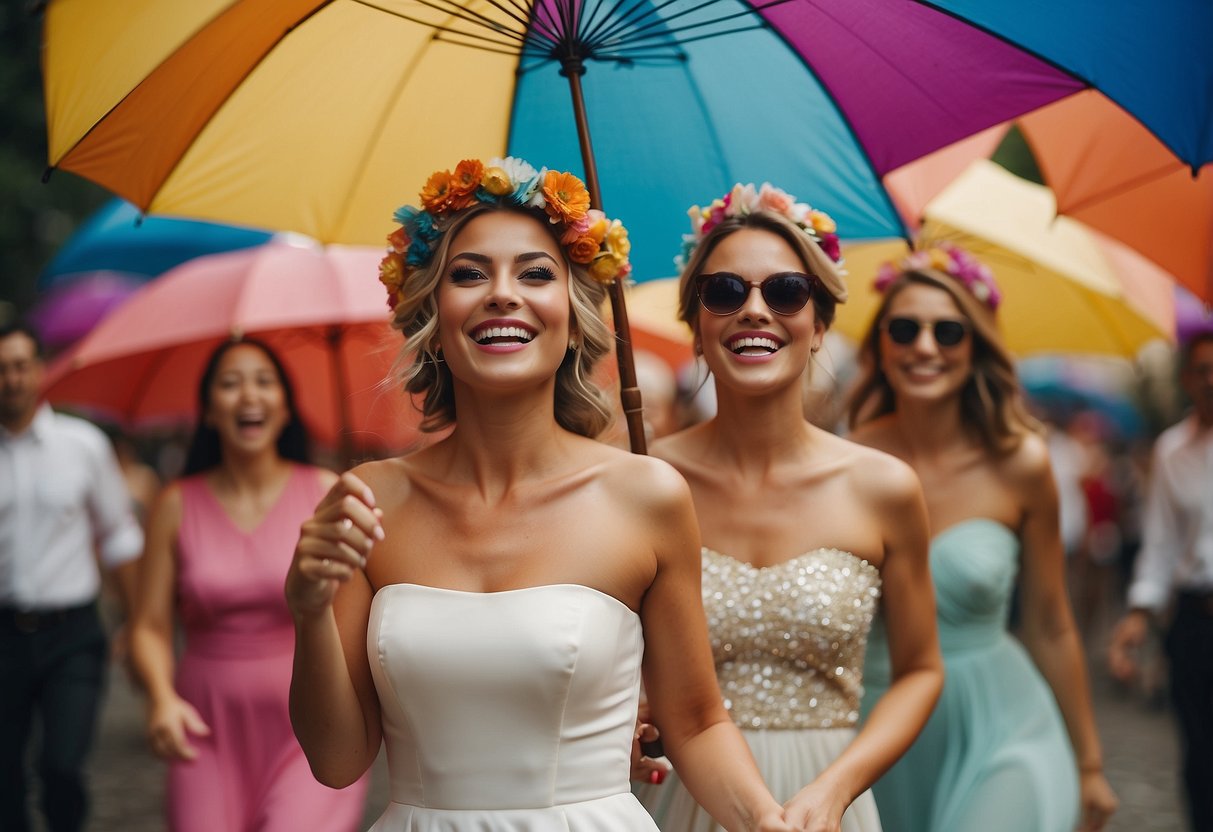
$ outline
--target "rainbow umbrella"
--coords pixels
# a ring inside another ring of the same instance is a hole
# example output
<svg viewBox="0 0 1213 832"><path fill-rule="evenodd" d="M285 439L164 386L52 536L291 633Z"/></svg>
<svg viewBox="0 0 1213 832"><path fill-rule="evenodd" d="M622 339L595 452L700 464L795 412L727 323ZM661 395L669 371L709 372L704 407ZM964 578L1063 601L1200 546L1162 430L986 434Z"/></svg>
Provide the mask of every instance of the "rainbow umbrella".
<svg viewBox="0 0 1213 832"><path fill-rule="evenodd" d="M1197 0L1180 0L1171 14L1132 14L1092 0L1064 4L893 0L392 0L130 0L119 7L78 0L51 0L46 9L43 53L50 164L96 181L151 212L299 231L326 242L381 243L393 212L430 173L462 158L514 154L555 167L583 170L594 200L632 229L637 278L670 274L688 206L725 192L736 181L772 181L832 214L852 240L901 234L904 228L878 177L942 145L1095 84L1174 139L1177 153L1202 153L1193 137L1207 136L1211 92L1189 78L1207 78L1213 59L1203 40L1213 26L1213 9ZM627 332L620 294L616 291L616 322ZM624 388L635 386L620 364Z"/></svg>

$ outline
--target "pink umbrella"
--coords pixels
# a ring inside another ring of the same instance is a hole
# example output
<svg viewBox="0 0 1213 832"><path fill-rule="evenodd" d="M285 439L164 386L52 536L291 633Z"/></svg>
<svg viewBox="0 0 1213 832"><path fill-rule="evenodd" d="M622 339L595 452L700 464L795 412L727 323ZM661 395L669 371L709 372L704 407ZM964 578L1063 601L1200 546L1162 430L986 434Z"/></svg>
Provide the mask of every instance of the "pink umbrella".
<svg viewBox="0 0 1213 832"><path fill-rule="evenodd" d="M418 415L407 396L386 381L402 340L387 324L388 312L376 275L381 252L377 249L319 245L305 238L286 237L255 248L197 258L173 269L142 288L49 369L46 396L53 403L76 406L134 428L196 419L196 387L210 351L225 339L249 335L267 342L279 352L294 383L300 412L315 439L324 444L340 446L348 458L353 447L383 451L404 449L418 441Z"/></svg>

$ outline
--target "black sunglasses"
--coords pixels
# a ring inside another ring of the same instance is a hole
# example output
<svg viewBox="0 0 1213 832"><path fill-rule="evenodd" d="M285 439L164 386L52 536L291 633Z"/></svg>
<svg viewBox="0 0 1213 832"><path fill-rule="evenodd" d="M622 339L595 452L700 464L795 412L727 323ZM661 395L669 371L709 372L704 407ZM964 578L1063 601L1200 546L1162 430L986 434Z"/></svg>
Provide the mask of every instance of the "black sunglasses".
<svg viewBox="0 0 1213 832"><path fill-rule="evenodd" d="M720 316L734 314L743 307L752 287L758 288L765 303L771 311L781 315L794 315L806 306L812 295L817 279L811 275L793 272L774 274L759 282L746 281L736 274L723 272L700 275L696 282L698 297L703 308L712 314Z"/></svg>
<svg viewBox="0 0 1213 832"><path fill-rule="evenodd" d="M947 348L959 345L965 339L969 327L962 321L945 319L931 322L922 322L916 319L899 317L888 320L885 325L885 329L893 342L899 345L910 345L916 341L922 328L925 326L931 329L933 339L938 346Z"/></svg>

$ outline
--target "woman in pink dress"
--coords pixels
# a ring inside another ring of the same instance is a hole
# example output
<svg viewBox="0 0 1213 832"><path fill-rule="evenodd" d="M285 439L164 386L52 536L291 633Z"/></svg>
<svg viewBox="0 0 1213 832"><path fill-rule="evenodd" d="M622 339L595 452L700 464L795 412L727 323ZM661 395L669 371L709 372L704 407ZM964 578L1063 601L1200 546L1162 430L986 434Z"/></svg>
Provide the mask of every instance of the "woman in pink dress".
<svg viewBox="0 0 1213 832"><path fill-rule="evenodd" d="M317 783L289 725L288 698L294 645L293 624L281 590L300 526L337 477L307 463L307 434L295 411L292 390L280 362L265 345L248 340L226 343L214 351L199 388L200 421L191 444L184 477L164 489L150 515L138 597L131 632L133 662L148 694L147 728L153 751L169 763L167 805L169 828L175 831L351 830L363 814L366 778L341 791ZM186 649L178 662L173 656L174 617L184 628Z"/></svg>

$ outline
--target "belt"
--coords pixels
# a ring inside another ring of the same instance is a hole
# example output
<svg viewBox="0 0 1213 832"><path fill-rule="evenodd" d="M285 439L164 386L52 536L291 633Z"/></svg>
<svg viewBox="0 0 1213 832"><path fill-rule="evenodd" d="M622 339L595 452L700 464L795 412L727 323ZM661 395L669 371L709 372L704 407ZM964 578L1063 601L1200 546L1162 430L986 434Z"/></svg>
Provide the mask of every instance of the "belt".
<svg viewBox="0 0 1213 832"><path fill-rule="evenodd" d="M1180 590L1177 594L1177 611L1184 612L1213 618L1213 590Z"/></svg>
<svg viewBox="0 0 1213 832"><path fill-rule="evenodd" d="M0 631L16 632L23 634L31 634L52 629L95 615L96 605L94 601L74 607L47 610L25 610L14 607L0 607Z"/></svg>

